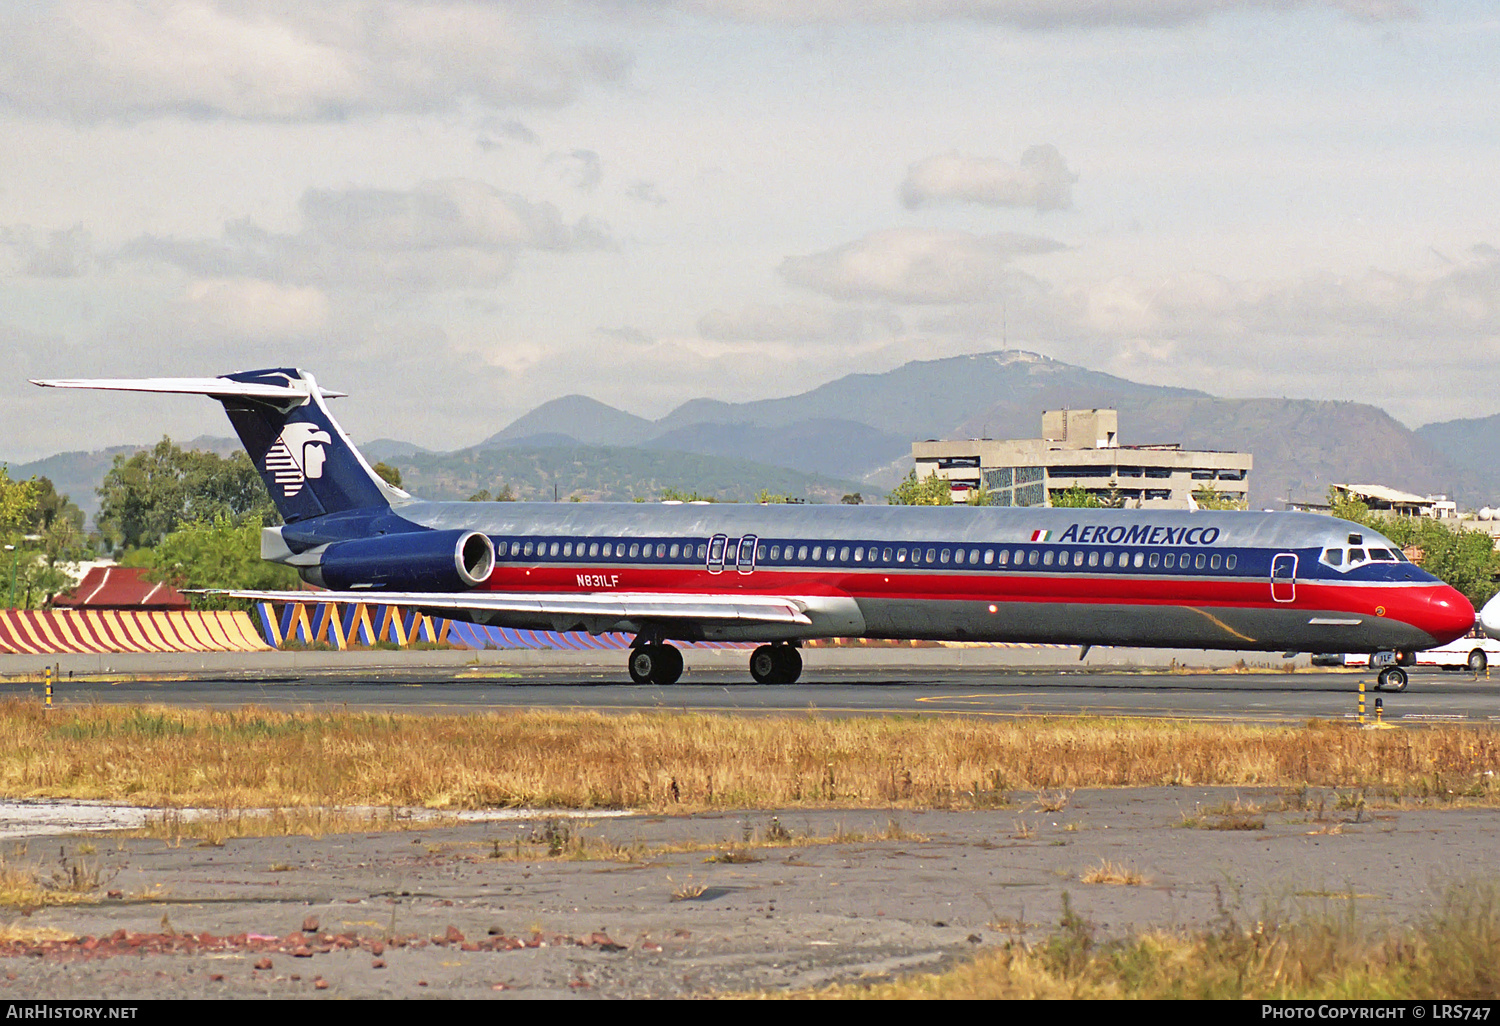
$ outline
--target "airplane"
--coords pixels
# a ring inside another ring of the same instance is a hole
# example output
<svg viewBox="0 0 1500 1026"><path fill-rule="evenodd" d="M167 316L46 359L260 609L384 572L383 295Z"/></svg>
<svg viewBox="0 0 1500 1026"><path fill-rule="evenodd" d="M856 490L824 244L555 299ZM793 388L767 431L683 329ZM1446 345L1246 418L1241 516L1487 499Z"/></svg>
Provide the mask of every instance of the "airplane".
<svg viewBox="0 0 1500 1026"><path fill-rule="evenodd" d="M1481 629L1486 636L1493 639L1500 639L1500 593L1485 602L1478 615L1478 622Z"/></svg>
<svg viewBox="0 0 1500 1026"><path fill-rule="evenodd" d="M802 674L799 644L813 638L849 637L1080 645L1080 659L1094 645L1312 652L1407 653L1448 642L1473 628L1475 612L1464 595L1408 562L1393 542L1359 525L1316 514L1102 509L671 503L425 502L381 480L329 412L327 400L345 395L321 388L309 372L281 367L205 378L35 380L37 386L205 395L221 402L285 522L262 530L261 557L293 567L320 592L233 591L238 598L290 602L383 602L455 619L516 628L634 635L626 668L634 683L672 685L684 670L679 641L757 641L748 666L757 684L792 683ZM1405 688L1405 670L1388 665L1379 685Z"/></svg>

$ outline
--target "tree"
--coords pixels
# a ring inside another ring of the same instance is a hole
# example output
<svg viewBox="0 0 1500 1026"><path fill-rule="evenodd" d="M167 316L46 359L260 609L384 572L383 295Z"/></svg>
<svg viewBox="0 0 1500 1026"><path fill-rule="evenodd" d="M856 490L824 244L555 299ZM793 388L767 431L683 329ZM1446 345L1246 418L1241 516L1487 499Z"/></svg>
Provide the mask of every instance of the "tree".
<svg viewBox="0 0 1500 1026"><path fill-rule="evenodd" d="M0 466L0 535L6 544L16 547L0 572L15 581L15 603L20 608L42 608L56 595L77 583L65 567L83 557L88 546L83 532L84 514L65 496L59 495L50 479L41 477L22 482L10 482L7 469ZM7 578L0 587L8 602L12 584Z"/></svg>
<svg viewBox="0 0 1500 1026"><path fill-rule="evenodd" d="M154 578L182 588L257 590L290 590L301 585L296 572L289 566L260 559L261 522L252 516L238 522L222 514L211 521L186 524L165 536L154 549L139 549L129 554L124 563L148 568ZM249 602L220 595L194 595L189 598L196 608L213 609L245 608Z"/></svg>
<svg viewBox="0 0 1500 1026"><path fill-rule="evenodd" d="M13 543L9 536L12 532L19 533L34 517L37 504L37 481L14 482L9 478L8 467L0 464L0 535L7 537L7 543Z"/></svg>
<svg viewBox="0 0 1500 1026"><path fill-rule="evenodd" d="M1077 484L1068 489L1051 491L1049 497L1052 507L1085 508L1103 508L1104 504L1098 497Z"/></svg>
<svg viewBox="0 0 1500 1026"><path fill-rule="evenodd" d="M904 480L887 494L887 503L893 505L915 505L934 506L953 505L950 484L947 479L936 474L918 479L914 468Z"/></svg>
<svg viewBox="0 0 1500 1026"><path fill-rule="evenodd" d="M385 482L397 488L402 487L402 476L400 470L381 461L376 463L372 468L376 474L382 478Z"/></svg>
<svg viewBox="0 0 1500 1026"><path fill-rule="evenodd" d="M1235 510L1242 511L1246 509L1248 505L1247 500L1235 500L1225 493L1219 493L1211 485L1205 484L1194 490L1192 494L1193 499L1199 508L1209 510Z"/></svg>
<svg viewBox="0 0 1500 1026"><path fill-rule="evenodd" d="M103 537L117 550L153 545L184 524L212 521L220 515L240 524L255 520L276 525L281 520L254 465L245 453L237 452L225 459L211 452L183 450L165 436L155 447L128 457L118 456L98 491L102 504L97 519Z"/></svg>
<svg viewBox="0 0 1500 1026"><path fill-rule="evenodd" d="M840 500L841 504L859 505L864 503L863 495L859 492L844 495Z"/></svg>

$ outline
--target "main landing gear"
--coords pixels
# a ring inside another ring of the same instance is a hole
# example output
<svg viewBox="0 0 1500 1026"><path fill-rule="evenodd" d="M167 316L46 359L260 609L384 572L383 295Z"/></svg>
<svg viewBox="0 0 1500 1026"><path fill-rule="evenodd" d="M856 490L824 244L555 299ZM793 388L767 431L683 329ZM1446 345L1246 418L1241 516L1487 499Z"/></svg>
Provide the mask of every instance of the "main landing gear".
<svg viewBox="0 0 1500 1026"><path fill-rule="evenodd" d="M628 670L633 683L669 686L679 681L683 671L683 657L680 650L671 645L662 643L643 643L632 648L628 663ZM751 675L757 684L792 684L799 678L802 670L802 660L797 649L790 644L760 645L751 655L749 665Z"/></svg>
<svg viewBox="0 0 1500 1026"><path fill-rule="evenodd" d="M668 644L643 644L632 649L628 664L629 673L633 682L637 684L649 683L660 686L669 686L677 682L683 671L683 658L680 650Z"/></svg>
<svg viewBox="0 0 1500 1026"><path fill-rule="evenodd" d="M785 644L759 646L752 654L749 663L751 675L757 684L792 684L799 678L802 670L802 660L798 651L795 647Z"/></svg>

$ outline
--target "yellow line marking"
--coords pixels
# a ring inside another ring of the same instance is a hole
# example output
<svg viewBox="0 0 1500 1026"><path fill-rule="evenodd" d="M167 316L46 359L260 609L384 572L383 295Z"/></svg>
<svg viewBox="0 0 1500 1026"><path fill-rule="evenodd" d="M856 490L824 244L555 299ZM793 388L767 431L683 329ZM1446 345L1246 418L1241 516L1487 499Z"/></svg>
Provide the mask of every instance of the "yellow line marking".
<svg viewBox="0 0 1500 1026"><path fill-rule="evenodd" d="M1184 607L1201 615L1228 633L1237 638L1253 643L1258 643L1255 639L1239 632L1230 627L1221 620L1204 610L1193 607Z"/></svg>

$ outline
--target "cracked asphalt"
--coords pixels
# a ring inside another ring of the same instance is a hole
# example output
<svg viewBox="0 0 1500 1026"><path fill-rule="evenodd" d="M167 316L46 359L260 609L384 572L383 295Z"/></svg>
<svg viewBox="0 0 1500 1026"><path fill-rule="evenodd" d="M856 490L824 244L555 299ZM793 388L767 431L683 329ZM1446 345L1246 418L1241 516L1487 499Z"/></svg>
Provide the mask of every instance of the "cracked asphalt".
<svg viewBox="0 0 1500 1026"><path fill-rule="evenodd" d="M1182 787L1080 791L1061 797L1017 794L1009 807L983 811L790 811L764 812L581 819L564 824L576 838L634 848L632 859L516 859L517 842L546 830L546 818L389 832L228 840L220 846L120 838L103 832L0 842L6 866L81 867L99 885L91 902L4 912L9 944L0 944L0 999L335 997L687 997L806 988L943 968L987 945L1046 936L1060 918L1063 897L1105 937L1145 928L1186 929L1356 904L1362 915L1411 923L1436 908L1449 884L1497 877L1499 809L1370 809L1337 792ZM771 835L779 825L794 841L748 849L752 860L707 861L709 857ZM1083 883L1079 878L1107 862L1142 876L1137 884Z"/></svg>

